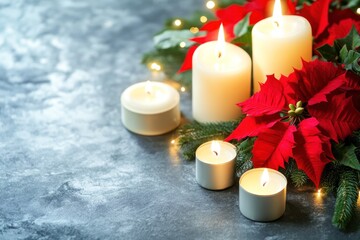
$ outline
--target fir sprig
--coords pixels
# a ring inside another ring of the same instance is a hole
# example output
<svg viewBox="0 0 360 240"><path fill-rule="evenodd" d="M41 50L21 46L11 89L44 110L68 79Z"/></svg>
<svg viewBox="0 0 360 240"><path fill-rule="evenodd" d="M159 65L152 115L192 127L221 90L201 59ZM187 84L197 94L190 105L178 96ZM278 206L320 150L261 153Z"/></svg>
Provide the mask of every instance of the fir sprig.
<svg viewBox="0 0 360 240"><path fill-rule="evenodd" d="M358 172L350 168L345 167L340 176L339 186L337 190L337 194L334 213L332 220L333 225L340 229L345 229L350 221L353 215L356 205L358 197L358 182L359 184Z"/></svg>
<svg viewBox="0 0 360 240"><path fill-rule="evenodd" d="M190 160L195 160L195 151L199 146L207 141L213 140L218 139L216 140L221 140L228 136L236 127L239 123L239 121L235 121L214 123L201 123L194 121L183 126L179 131L179 145L185 159Z"/></svg>

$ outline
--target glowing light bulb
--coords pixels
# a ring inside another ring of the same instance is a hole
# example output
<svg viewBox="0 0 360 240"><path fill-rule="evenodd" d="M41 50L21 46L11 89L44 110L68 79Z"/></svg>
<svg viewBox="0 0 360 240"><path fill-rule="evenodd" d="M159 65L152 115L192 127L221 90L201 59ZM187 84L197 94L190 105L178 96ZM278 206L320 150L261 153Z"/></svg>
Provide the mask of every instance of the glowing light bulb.
<svg viewBox="0 0 360 240"><path fill-rule="evenodd" d="M153 70L160 71L161 70L161 66L155 62L153 62L150 66L151 69Z"/></svg>
<svg viewBox="0 0 360 240"><path fill-rule="evenodd" d="M181 92L185 92L186 90L186 88L185 87L181 87L180 90Z"/></svg>
<svg viewBox="0 0 360 240"><path fill-rule="evenodd" d="M206 6L208 9L213 9L215 6L215 2L213 1L207 1Z"/></svg>
<svg viewBox="0 0 360 240"><path fill-rule="evenodd" d="M207 18L206 16L201 16L200 19L201 24L202 23L206 23L208 19Z"/></svg>
<svg viewBox="0 0 360 240"><path fill-rule="evenodd" d="M175 19L177 20L174 20L173 24L176 26L181 26L182 22L180 19Z"/></svg>
<svg viewBox="0 0 360 240"><path fill-rule="evenodd" d="M170 143L173 145L173 143L174 145L176 141L174 140L176 139L172 139Z"/></svg>
<svg viewBox="0 0 360 240"><path fill-rule="evenodd" d="M360 7L356 9L358 10L356 11L358 15L359 14L360 16Z"/></svg>
<svg viewBox="0 0 360 240"><path fill-rule="evenodd" d="M180 42L179 46L182 48L186 47L186 43L184 42Z"/></svg>
<svg viewBox="0 0 360 240"><path fill-rule="evenodd" d="M199 32L199 28L195 27L191 27L190 30L190 32L194 33L194 34Z"/></svg>
<svg viewBox="0 0 360 240"><path fill-rule="evenodd" d="M317 192L317 196L320 197L321 197L321 189L318 189Z"/></svg>

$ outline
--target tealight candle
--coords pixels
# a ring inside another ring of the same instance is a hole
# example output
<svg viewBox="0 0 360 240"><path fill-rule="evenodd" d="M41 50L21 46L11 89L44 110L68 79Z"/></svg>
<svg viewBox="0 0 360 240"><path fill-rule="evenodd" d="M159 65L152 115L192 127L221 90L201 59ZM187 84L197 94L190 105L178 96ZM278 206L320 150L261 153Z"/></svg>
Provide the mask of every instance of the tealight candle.
<svg viewBox="0 0 360 240"><path fill-rule="evenodd" d="M236 148L231 144L227 142L221 141L211 141L205 143L198 147L196 151L196 179L199 185L207 189L214 190L221 190L232 186L234 182L235 166Z"/></svg>
<svg viewBox="0 0 360 240"><path fill-rule="evenodd" d="M148 81L146 82L140 82L129 87L121 94L121 107L122 113L121 117L123 125L129 130L135 133L143 135L158 135L163 134L172 130L179 126L181 120L179 103L180 97L178 92L172 87L166 84L159 82L152 82Z"/></svg>
<svg viewBox="0 0 360 240"><path fill-rule="evenodd" d="M244 101L250 97L251 83L251 60L249 55L241 48L225 41L222 25L220 26L218 41L213 41L205 43L199 46L194 53L192 63L193 63L192 84L192 107L194 119L199 122L214 122L234 120L238 119L241 114L241 109L235 104Z"/></svg>
<svg viewBox="0 0 360 240"><path fill-rule="evenodd" d="M252 44L253 66L253 80L254 92L259 91L260 87L259 83L263 83L266 79L266 75L270 75L274 74L278 78L282 75L286 76L293 72L294 68L298 69L302 67L302 59L306 61L310 61L312 56L312 39L311 26L307 20L303 17L290 15L286 16L282 16L281 11L281 5L280 0L275 1L273 16L262 20L256 23L252 31Z"/></svg>
<svg viewBox="0 0 360 240"><path fill-rule="evenodd" d="M281 217L285 211L286 201L286 191L287 181L284 175L279 172L278 171L266 168L257 168L245 172L241 177L239 181L239 207L242 214L249 219L256 221L272 221Z"/></svg>

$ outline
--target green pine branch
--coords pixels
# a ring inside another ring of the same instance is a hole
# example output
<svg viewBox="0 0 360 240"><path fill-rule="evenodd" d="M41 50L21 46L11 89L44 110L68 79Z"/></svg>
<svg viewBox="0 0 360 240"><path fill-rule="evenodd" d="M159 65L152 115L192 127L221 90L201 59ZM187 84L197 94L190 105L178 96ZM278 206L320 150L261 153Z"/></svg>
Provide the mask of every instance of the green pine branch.
<svg viewBox="0 0 360 240"><path fill-rule="evenodd" d="M355 210L358 197L359 189L359 177L357 171L346 167L341 173L339 179L339 185L337 191L337 195L336 199L335 208L332 220L333 225L342 230L346 229L347 226L351 219L353 215Z"/></svg>
<svg viewBox="0 0 360 240"><path fill-rule="evenodd" d="M291 180L295 187L300 187L308 183L309 178L307 176L302 170L298 169L298 168L294 159L290 159L286 165L285 164L285 169L280 169L280 170L286 177L286 178Z"/></svg>
<svg viewBox="0 0 360 240"><path fill-rule="evenodd" d="M195 152L198 147L202 144L208 141L217 139L221 140L227 137L238 125L240 121L234 121L214 123L201 123L194 121L183 126L179 131L179 145L185 159L190 160L195 160Z"/></svg>
<svg viewBox="0 0 360 240"><path fill-rule="evenodd" d="M252 151L254 143L254 142L256 138L248 138L241 142L237 142L235 145L237 150L237 155L235 165L236 171L236 175L239 177L245 172L252 168L253 168L253 164L251 160L252 156Z"/></svg>

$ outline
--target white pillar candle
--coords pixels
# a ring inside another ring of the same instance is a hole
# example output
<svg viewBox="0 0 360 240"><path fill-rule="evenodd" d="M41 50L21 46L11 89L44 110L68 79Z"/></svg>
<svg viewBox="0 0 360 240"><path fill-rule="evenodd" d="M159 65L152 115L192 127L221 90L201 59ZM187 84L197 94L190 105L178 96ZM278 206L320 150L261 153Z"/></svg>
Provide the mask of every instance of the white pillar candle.
<svg viewBox="0 0 360 240"><path fill-rule="evenodd" d="M253 66L253 80L254 92L259 91L260 87L259 83L264 83L266 80L266 75L270 75L274 74L278 78L282 75L288 76L293 70L295 68L300 69L302 66L302 59L306 61L310 61L312 56L312 39L311 26L307 20L300 16L294 16L290 15L286 16L281 16L281 6L279 0L277 0L278 6L275 2L273 16L260 21L256 23L252 31L252 44Z"/></svg>
<svg viewBox="0 0 360 240"><path fill-rule="evenodd" d="M222 25L219 31L219 40L205 43L198 47L193 55L192 90L192 98L193 116L196 121L203 122L214 122L234 120L239 118L241 114L241 110L236 104L250 98L251 82L251 60L248 54L241 48L229 43L226 43L223 36Z"/></svg>
<svg viewBox="0 0 360 240"><path fill-rule="evenodd" d="M227 142L221 141L211 141L205 143L198 147L196 151L196 179L199 185L207 189L214 190L221 190L229 187L233 185L234 181L235 168L236 148L231 144Z"/></svg>
<svg viewBox="0 0 360 240"><path fill-rule="evenodd" d="M178 92L172 87L166 84L159 82L152 82L148 81L146 82L140 82L129 87L121 94L122 121L123 125L129 130L135 133L143 135L158 135L163 134L172 130L179 126L181 120L179 103L180 97Z"/></svg>
<svg viewBox="0 0 360 240"><path fill-rule="evenodd" d="M245 172L241 177L239 181L239 207L242 214L249 219L256 221L272 221L281 217L285 211L286 201L286 191L287 181L284 175L275 170L264 168L257 168Z"/></svg>

